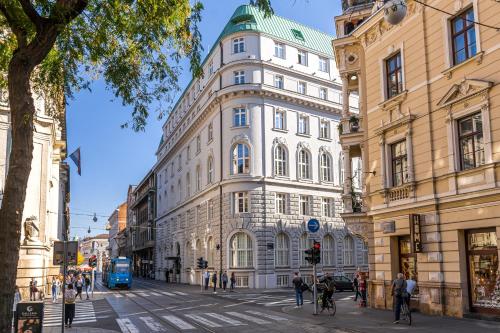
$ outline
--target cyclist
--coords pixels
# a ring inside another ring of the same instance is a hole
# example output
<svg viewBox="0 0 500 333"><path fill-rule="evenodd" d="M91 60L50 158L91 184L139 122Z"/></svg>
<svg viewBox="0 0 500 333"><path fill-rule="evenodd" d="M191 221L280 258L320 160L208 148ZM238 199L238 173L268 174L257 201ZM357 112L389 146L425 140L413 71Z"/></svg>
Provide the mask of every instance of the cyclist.
<svg viewBox="0 0 500 333"><path fill-rule="evenodd" d="M321 311L323 311L332 297L335 290L335 287L333 279L329 274L330 273L326 273L322 280L320 282L321 286L323 290L322 297L322 307Z"/></svg>

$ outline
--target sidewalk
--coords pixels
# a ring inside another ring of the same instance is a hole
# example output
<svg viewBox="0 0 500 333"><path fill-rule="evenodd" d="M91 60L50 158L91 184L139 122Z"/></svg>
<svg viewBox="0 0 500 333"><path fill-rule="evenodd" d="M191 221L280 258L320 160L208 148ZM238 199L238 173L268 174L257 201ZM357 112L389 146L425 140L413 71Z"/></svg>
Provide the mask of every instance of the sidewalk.
<svg viewBox="0 0 500 333"><path fill-rule="evenodd" d="M346 330L352 332L388 333L393 332L398 332L402 330L406 332L459 333L475 333L490 332L488 333L500 332L500 324L497 322L480 320L445 317L424 315L419 313L412 312L412 327L404 322L397 324L392 323L394 319L392 311L367 308L358 308L356 303L348 304L337 301L337 310L334 317L330 317L326 313L315 316L313 314L313 305L308 302L300 309L295 309L292 307L287 307L283 308L283 312L291 315L309 319L314 318L321 318L322 324L331 328Z"/></svg>

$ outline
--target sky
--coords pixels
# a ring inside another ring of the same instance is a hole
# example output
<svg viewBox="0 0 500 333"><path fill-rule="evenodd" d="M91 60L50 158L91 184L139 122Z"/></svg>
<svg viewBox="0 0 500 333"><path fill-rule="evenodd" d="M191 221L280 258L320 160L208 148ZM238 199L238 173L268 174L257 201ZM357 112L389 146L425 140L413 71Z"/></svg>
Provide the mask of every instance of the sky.
<svg viewBox="0 0 500 333"><path fill-rule="evenodd" d="M83 237L108 232L104 229L108 218L118 205L125 201L129 184L138 184L156 161L156 152L162 132L161 127L166 118L160 120L153 114L149 117L148 124L144 132L135 132L131 129L123 129L119 126L131 119L131 108L123 105L119 99L115 99L112 93L102 81L96 81L92 86L92 91L83 91L76 93L73 99L68 101L67 113L68 155L80 146L81 150L82 174L78 176L76 166L68 159L71 166L71 236ZM341 13L341 0L271 0L276 14L315 28L330 34L335 35L334 16ZM248 2L243 0L203 0L204 8L200 28L204 49L203 57L207 55L210 48L237 7ZM186 62L185 70L179 79L181 90L188 84L191 76ZM98 222L92 221L95 212ZM179 97L183 90L176 93Z"/></svg>

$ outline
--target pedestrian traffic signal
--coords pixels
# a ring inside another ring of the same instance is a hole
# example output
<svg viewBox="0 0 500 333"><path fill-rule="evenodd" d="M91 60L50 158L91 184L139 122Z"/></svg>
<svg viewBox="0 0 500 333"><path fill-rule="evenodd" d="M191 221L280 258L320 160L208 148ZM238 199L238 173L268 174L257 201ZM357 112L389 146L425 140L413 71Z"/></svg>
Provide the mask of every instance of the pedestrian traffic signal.
<svg viewBox="0 0 500 333"><path fill-rule="evenodd" d="M321 260L321 246L320 242L314 241L313 246L313 263L315 264L319 264Z"/></svg>
<svg viewBox="0 0 500 333"><path fill-rule="evenodd" d="M313 256L314 252L313 248L309 248L311 249L307 249L303 252L305 252L305 258L306 262L310 263L308 264L313 264Z"/></svg>
<svg viewBox="0 0 500 333"><path fill-rule="evenodd" d="M208 261L205 260L204 263L204 267L205 269L208 268Z"/></svg>
<svg viewBox="0 0 500 333"><path fill-rule="evenodd" d="M199 257L197 260L197 265L198 269L204 269L205 267L205 261L203 257Z"/></svg>

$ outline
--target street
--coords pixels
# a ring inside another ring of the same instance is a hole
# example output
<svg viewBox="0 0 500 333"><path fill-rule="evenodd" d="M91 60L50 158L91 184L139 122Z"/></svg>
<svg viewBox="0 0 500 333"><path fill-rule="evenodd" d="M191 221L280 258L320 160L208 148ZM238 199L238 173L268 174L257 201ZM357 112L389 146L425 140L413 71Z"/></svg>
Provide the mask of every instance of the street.
<svg viewBox="0 0 500 333"><path fill-rule="evenodd" d="M304 296L304 307L296 310L293 290L289 289L239 289L233 293L219 290L215 295L211 289L201 292L199 287L179 284L166 284L160 281L142 280L136 279L131 290L109 290L101 285L98 277L94 298L90 301L85 301L85 293L82 301L77 300L75 321L73 327L66 332L120 332L124 333L157 332L291 332L383 332L404 330L410 332L469 332L476 329L485 329L489 332L500 332L500 325L496 322L446 318L414 314L414 324L410 327L405 324L393 325L391 312L371 309L360 309L353 300L353 292L338 292L334 295L337 306L337 314L333 317L323 314L316 316L312 315L311 294L306 292ZM46 303L44 329L45 333L60 332L60 310L60 301L56 304Z"/></svg>

